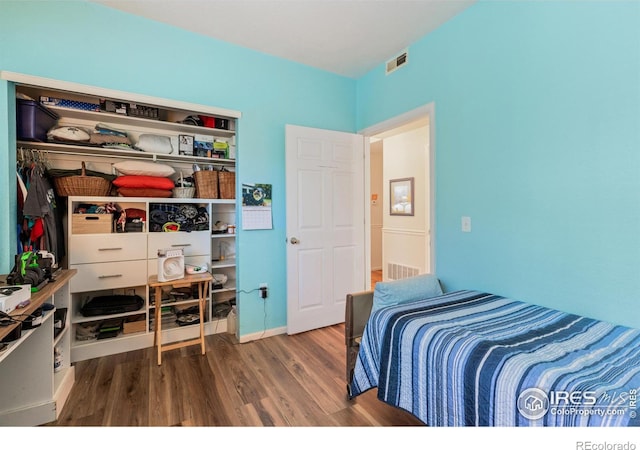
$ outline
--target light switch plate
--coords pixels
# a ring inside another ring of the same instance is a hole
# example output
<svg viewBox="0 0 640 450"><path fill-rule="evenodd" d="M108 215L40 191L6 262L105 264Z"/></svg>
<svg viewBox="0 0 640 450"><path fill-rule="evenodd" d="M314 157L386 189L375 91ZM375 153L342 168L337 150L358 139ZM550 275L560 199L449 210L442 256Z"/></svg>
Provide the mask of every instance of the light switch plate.
<svg viewBox="0 0 640 450"><path fill-rule="evenodd" d="M471 232L471 218L468 216L462 216L461 221L461 228L463 232Z"/></svg>

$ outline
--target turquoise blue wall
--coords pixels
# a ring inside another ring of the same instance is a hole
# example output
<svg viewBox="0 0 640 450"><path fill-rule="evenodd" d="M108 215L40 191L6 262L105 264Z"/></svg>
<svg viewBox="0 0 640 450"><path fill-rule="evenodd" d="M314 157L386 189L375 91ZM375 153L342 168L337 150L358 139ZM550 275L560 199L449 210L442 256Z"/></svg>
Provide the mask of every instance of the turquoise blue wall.
<svg viewBox="0 0 640 450"><path fill-rule="evenodd" d="M345 131L355 131L355 81L133 16L95 4L76 1L64 2L1 1L0 6L0 69L79 83L238 110L243 114L239 124L238 159L239 182L272 183L273 189L274 230L239 232L239 288L246 291L257 288L262 281L269 284L269 298L265 305L256 294L239 294L240 315L239 332L244 335L286 325L285 183L284 128L286 123ZM3 226L1 239L5 254L0 259L0 270L5 273L10 269L7 255L14 255L12 238ZM7 155L11 153L6 139L0 139L0 158L4 174L13 163ZM0 86L0 106L7 103L7 83ZM4 209L10 200L5 197L0 205Z"/></svg>
<svg viewBox="0 0 640 450"><path fill-rule="evenodd" d="M17 251L17 219L17 188L15 171L16 163L16 150L9 151L6 147L8 141L15 141L16 130L15 123L16 112L15 107L15 89L12 83L0 79L0 175L0 192L4 193L0 197L0 211L7 212L0 215L0 230L7 230L2 232L0 242L0 261L4 260L4 265L0 269L0 273L8 273L11 269L10 265ZM9 139L1 139L4 135Z"/></svg>
<svg viewBox="0 0 640 450"><path fill-rule="evenodd" d="M502 2L481 1L410 47L408 66L386 77L381 67L354 81L88 3L78 2L0 2L0 69L227 108L241 111L238 169L240 182L273 183L274 230L239 232L241 289L250 290L267 281L270 293L265 320L262 302L254 295L241 295L240 334L244 335L286 325L284 127L286 123L354 132L430 102L435 102L436 176L436 270L447 289L480 289L640 328L640 316L634 313L640 289L640 4L636 2ZM0 171L13 165L6 139L0 139ZM472 216L472 233L460 232L460 216ZM0 84L0 108L10 97L10 87ZM6 250L10 232L3 227L1 252ZM0 269L9 270L3 256ZM3 197L0 208L9 206Z"/></svg>
<svg viewBox="0 0 640 450"><path fill-rule="evenodd" d="M447 289L479 289L640 328L640 149L640 2L527 2L481 1L410 47L408 65L386 77L382 66L358 80L357 129L362 129L427 103L435 103L436 177L436 271ZM472 233L461 233L461 216L472 217Z"/></svg>

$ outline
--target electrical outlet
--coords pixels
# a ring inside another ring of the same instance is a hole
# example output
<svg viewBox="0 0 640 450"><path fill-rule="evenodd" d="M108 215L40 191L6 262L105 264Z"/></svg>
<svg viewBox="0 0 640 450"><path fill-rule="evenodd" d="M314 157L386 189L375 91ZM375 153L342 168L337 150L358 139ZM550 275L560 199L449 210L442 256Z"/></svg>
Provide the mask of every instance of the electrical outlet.
<svg viewBox="0 0 640 450"><path fill-rule="evenodd" d="M259 290L260 298L264 300L268 297L268 288L267 283L261 283L259 286Z"/></svg>

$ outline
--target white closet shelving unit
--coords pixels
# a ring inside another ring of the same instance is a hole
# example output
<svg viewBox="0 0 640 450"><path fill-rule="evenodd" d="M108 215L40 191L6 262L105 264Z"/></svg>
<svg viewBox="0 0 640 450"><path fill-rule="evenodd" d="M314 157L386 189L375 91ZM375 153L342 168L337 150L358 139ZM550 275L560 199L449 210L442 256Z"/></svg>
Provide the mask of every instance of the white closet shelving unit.
<svg viewBox="0 0 640 450"><path fill-rule="evenodd" d="M152 302L147 284L149 276L157 273L157 249L181 245L185 254L185 262L198 265L206 263L213 274L224 274L228 281L222 286L216 286L210 294L205 329L206 334L226 331L226 318L218 317L216 305L235 297L237 280L235 263L237 242L235 234L217 234L216 223L236 224L236 199L120 197L69 197L65 208L66 216L67 258L61 263L80 272L69 284L71 302L68 320L72 323L70 353L72 362L146 347L153 345ZM169 165L176 170L175 178L191 176L196 163L201 169L210 166L235 172L236 122L242 115L237 111L155 97L9 72L0 72L0 78L15 83L16 93L26 95L37 101L43 96L99 105L101 99L155 109L158 113L158 119L106 112L46 106L59 116L58 125L76 126L91 129L99 122L126 131L134 143L142 133L168 136L174 144L174 151L169 154L61 143L22 141L16 143L17 150L37 152L54 169L79 169L83 161L88 169L110 174L114 172L113 163L127 160L147 160ZM153 232L147 227L140 233L119 233L103 230L74 232L70 224L76 207L80 203L105 204L110 202L117 203L123 208L132 207L148 212L154 204L191 204L206 208L210 221L205 231L168 233ZM80 307L90 296L114 294L137 294L144 298L145 304L141 311L97 317L82 317ZM145 322L134 327L137 331L106 339L83 341L76 338L75 329L84 323L133 316ZM180 135L202 135L228 143L230 158L178 154L177 143ZM163 324L164 342L186 339L198 332L195 325L167 328ZM214 117L229 125L223 128L212 128L181 123L188 116ZM105 252L101 247L118 248L123 250Z"/></svg>

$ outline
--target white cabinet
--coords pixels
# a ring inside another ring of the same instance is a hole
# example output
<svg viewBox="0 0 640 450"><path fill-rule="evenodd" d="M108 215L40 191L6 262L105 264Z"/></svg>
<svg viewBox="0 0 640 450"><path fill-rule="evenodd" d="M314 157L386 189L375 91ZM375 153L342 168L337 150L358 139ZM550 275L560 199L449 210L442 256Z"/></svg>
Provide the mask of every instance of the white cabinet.
<svg viewBox="0 0 640 450"><path fill-rule="evenodd" d="M232 200L220 200L212 206L211 220L212 224L211 245L211 270L214 280L212 287L212 301L213 309L211 314L215 317L225 317L228 312L227 306L235 301L238 283L236 275L236 252L237 246L235 230L236 220L235 205Z"/></svg>
<svg viewBox="0 0 640 450"><path fill-rule="evenodd" d="M174 233L150 232L148 236L147 257L150 259L157 257L157 250L170 248L173 249L182 249L183 253L185 257L198 256L206 256L211 253L210 230L202 231L180 232Z"/></svg>
<svg viewBox="0 0 640 450"><path fill-rule="evenodd" d="M69 265L79 273L70 283L73 333L71 344L71 360L76 361L150 346L153 342L154 292L147 287L149 277L157 275L159 270L158 251L166 249L182 249L186 265L208 266L214 275L225 274L225 284L213 286L208 296L205 326L206 334L226 331L226 315L230 308L222 308L235 299L236 283L235 269L236 239L235 234L212 232L212 221L230 223L235 220L235 203L231 200L203 199L171 199L108 197L69 197L67 217L77 215L79 205L100 207L112 202L120 209L134 208L145 212L146 220L140 232L114 233L114 227L106 227L108 233L92 231L105 231L103 221L94 221L96 230L86 225L69 233ZM194 303L187 294L182 301L183 292L166 292L167 299L163 304L163 343L191 338L199 332L197 325L182 325L177 316ZM140 310L86 317L82 313L82 306L92 298L107 295L138 295L144 299L144 306ZM165 232L160 224L154 221L154 211L160 210L167 214L190 214L196 208L201 217L206 217L206 223L199 223L199 230ZM124 326L115 336L104 339L86 335L88 330L112 319L123 320ZM107 221L117 220L111 213Z"/></svg>
<svg viewBox="0 0 640 450"><path fill-rule="evenodd" d="M146 347L153 345L153 308L147 283L150 276L158 273L157 253L159 249L180 248L184 250L186 264L205 265L214 273L221 271L228 281L210 294L205 332L226 332L226 321L212 313L212 303L229 302L235 297L236 282L235 259L237 245L235 237L212 238L213 224L217 221L236 225L235 199L126 197L72 197L67 197L66 214L67 257L60 263L65 267L73 268L79 272L69 285L70 295L69 309L71 362ZM15 83L17 97L27 96L37 101L48 100L47 108L58 116L57 126L77 127L94 131L99 124L126 132L131 145L127 147L109 148L84 142L48 142L46 138L17 140L18 155L29 152L44 158L52 169L79 169L83 161L89 170L115 175L114 163L128 160L144 160L170 165L176 171L171 177L174 181L191 176L195 168L235 171L237 119L241 116L239 112L205 105L201 105L8 72L0 72L0 78ZM74 215L76 204L116 203L123 207L147 211L147 221L143 230L138 232L117 233L108 221L98 220L99 226L92 230L92 222ZM205 208L209 216L205 228L199 231L159 232L151 227L149 214L155 206L187 204ZM105 295L137 295L145 299L142 310L97 317L83 317L81 307L89 298ZM128 332L104 339L86 339L85 331L97 323L111 319L122 319ZM159 136L171 142L171 152L164 149L136 149L143 135ZM163 341L177 340L197 327L184 325L178 330L163 326ZM185 149L180 143L193 141L195 146ZM218 253L223 246L227 257L223 262ZM214 142L214 149L208 149L200 142Z"/></svg>
<svg viewBox="0 0 640 450"><path fill-rule="evenodd" d="M134 233L123 233L121 234L110 234L108 240L101 239L93 234L70 234L69 245L69 263L73 265L77 264L98 263L117 261L138 260L143 260L147 258L146 253L146 247L143 240Z"/></svg>
<svg viewBox="0 0 640 450"><path fill-rule="evenodd" d="M68 317L63 321L57 322L56 318L69 310L70 302L68 283L74 275L73 271L63 270L58 272L56 280L49 283L37 293L32 294L31 303L24 311L14 311L14 313L31 313L45 303L53 304L56 309L45 312L41 325L29 330L23 330L20 338L11 342L0 353L0 421L0 426L26 426L39 425L56 420L75 381L74 369L70 361L70 345L71 335ZM4 337L8 331L4 327L0 332L0 337ZM54 353L58 354L59 359L56 364Z"/></svg>
<svg viewBox="0 0 640 450"><path fill-rule="evenodd" d="M71 283L71 291L75 293L82 292L124 288L145 285L147 282L146 269L144 261L118 261L116 262L94 263L71 265L69 267L78 270L78 276Z"/></svg>

